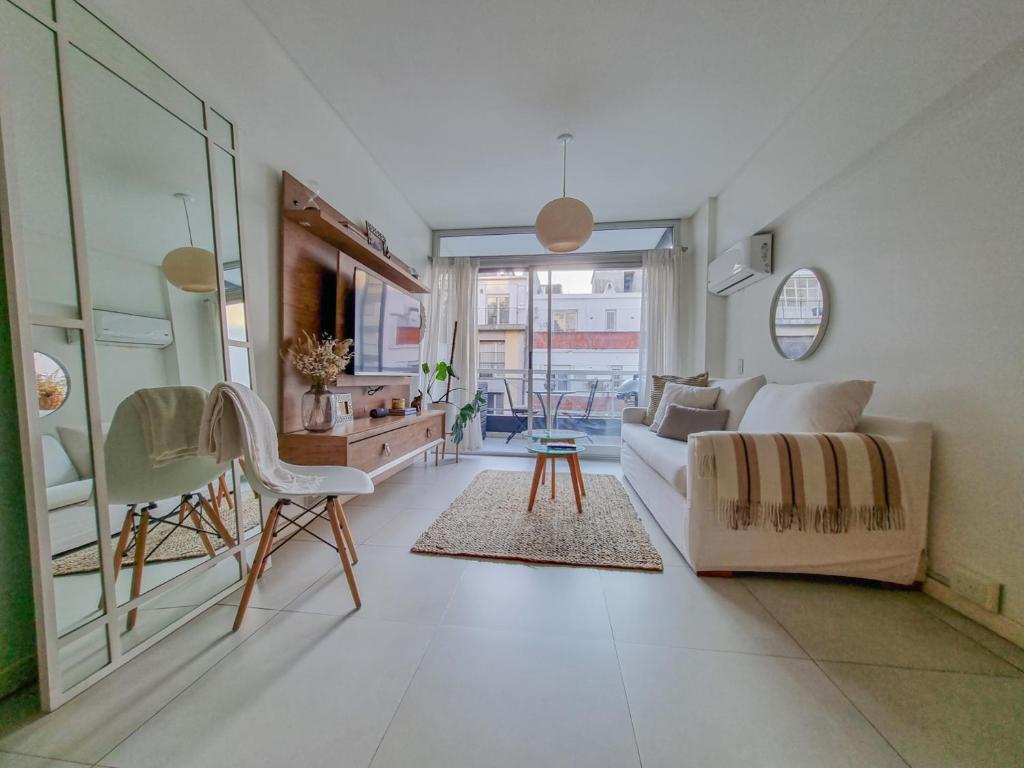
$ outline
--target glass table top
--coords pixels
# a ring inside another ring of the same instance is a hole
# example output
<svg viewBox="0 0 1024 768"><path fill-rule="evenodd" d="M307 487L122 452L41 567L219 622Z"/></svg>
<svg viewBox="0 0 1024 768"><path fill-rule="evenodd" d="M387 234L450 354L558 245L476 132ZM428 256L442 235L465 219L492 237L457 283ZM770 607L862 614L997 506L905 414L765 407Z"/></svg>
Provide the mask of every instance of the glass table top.
<svg viewBox="0 0 1024 768"><path fill-rule="evenodd" d="M584 446L576 445L560 447L555 447L548 443L544 442L536 442L527 446L527 450L533 453L548 456L570 456L579 454L585 450Z"/></svg>
<svg viewBox="0 0 1024 768"><path fill-rule="evenodd" d="M525 433L528 437L534 440L555 441L563 440L568 441L582 439L587 437L587 433L582 431L562 429L533 429Z"/></svg>

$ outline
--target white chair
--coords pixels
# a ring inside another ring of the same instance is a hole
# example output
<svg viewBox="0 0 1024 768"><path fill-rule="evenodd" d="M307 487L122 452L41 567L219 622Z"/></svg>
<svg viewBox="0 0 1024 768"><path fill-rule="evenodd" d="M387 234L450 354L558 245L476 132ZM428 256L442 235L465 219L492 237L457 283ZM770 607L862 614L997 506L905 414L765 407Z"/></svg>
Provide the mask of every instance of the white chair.
<svg viewBox="0 0 1024 768"><path fill-rule="evenodd" d="M338 552L356 609L362 606L352 566L359 561L350 528L339 497L373 493L374 485L369 475L357 469L337 466L301 466L279 462L282 467L297 475L314 475L324 478L316 492L315 500L308 508L295 499L309 497L309 491L301 488L271 490L260 472L260 464L251 457L249 447L253 442L248 436L243 441L248 480L254 492L263 498L274 500L264 528L238 608L233 629L237 630L242 622L256 582L263 573L267 557L287 541L274 545L274 539L285 530L294 527L305 531ZM304 521L299 520L306 513L329 522L334 540L333 544L309 529L312 520ZM276 429L268 411L264 407L262 412L251 414L262 423L253 425L254 429L267 430L267 434L276 434ZM303 511L293 518L281 511L289 505L296 505ZM282 518L285 522L279 529L277 525ZM239 427L245 431L244 422Z"/></svg>

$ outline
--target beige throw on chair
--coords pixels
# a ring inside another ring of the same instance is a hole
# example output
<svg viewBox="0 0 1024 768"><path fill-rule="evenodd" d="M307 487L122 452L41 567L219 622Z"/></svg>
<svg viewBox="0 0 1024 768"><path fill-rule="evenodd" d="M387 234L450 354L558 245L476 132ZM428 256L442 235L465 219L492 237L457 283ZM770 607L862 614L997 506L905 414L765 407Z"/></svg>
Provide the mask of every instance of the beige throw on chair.
<svg viewBox="0 0 1024 768"><path fill-rule="evenodd" d="M273 429L272 417L263 401L248 387L227 382L222 382L215 385L206 401L202 416L199 440L201 452L215 457L219 463L242 457L247 440L254 471L258 472L265 485L275 492L295 494L316 494L323 480L322 476L296 474L284 466L279 459L277 434Z"/></svg>
<svg viewBox="0 0 1024 768"><path fill-rule="evenodd" d="M207 396L205 389L192 386L177 386L143 389L138 390L128 397L138 411L148 456L152 466L161 467L182 459L198 455L199 445L199 428Z"/></svg>
<svg viewBox="0 0 1024 768"><path fill-rule="evenodd" d="M773 434L726 432L707 432L689 437L694 443L698 477L714 480L716 517L731 529L768 528L781 532L792 529L841 534L853 529L879 531L905 528L905 518L899 469L891 446L884 437L860 433L801 433Z"/></svg>

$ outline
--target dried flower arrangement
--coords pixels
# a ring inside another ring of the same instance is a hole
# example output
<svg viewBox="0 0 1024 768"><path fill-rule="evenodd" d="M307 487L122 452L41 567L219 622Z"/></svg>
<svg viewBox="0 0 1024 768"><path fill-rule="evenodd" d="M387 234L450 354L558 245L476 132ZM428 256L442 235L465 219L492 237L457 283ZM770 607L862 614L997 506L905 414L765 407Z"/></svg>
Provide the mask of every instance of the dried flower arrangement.
<svg viewBox="0 0 1024 768"><path fill-rule="evenodd" d="M49 374L36 374L38 406L41 411L51 411L57 409L63 402L67 393L66 381L61 371L55 371Z"/></svg>
<svg viewBox="0 0 1024 768"><path fill-rule="evenodd" d="M304 332L289 348L281 353L290 362L298 373L309 379L314 390L323 390L329 383L334 382L352 359L353 339L338 340L325 332L318 341L311 333Z"/></svg>

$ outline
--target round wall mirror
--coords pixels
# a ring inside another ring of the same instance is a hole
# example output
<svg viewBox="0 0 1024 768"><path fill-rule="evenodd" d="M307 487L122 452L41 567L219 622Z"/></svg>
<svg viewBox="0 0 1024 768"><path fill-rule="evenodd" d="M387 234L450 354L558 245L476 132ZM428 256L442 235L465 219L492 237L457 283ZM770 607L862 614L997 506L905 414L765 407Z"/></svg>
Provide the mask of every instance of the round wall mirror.
<svg viewBox="0 0 1024 768"><path fill-rule="evenodd" d="M789 360L799 360L810 356L819 345L827 328L829 317L829 296L823 277L817 270L810 268L799 268L787 276L779 286L773 298L770 315L770 325L773 344L780 355Z"/></svg>
<svg viewBox="0 0 1024 768"><path fill-rule="evenodd" d="M58 410L66 401L69 395L70 379L66 368L55 358L47 354L35 350L34 355L34 366L38 400L39 417L46 416Z"/></svg>

